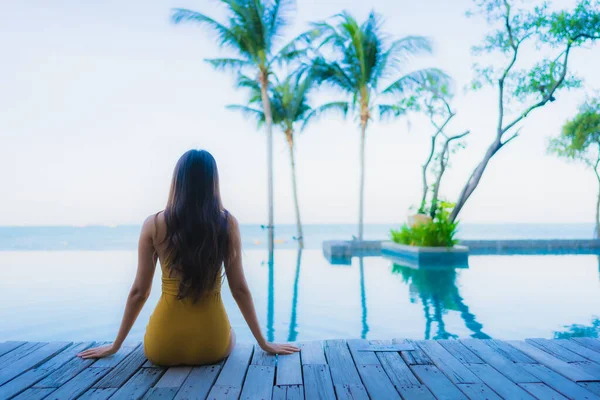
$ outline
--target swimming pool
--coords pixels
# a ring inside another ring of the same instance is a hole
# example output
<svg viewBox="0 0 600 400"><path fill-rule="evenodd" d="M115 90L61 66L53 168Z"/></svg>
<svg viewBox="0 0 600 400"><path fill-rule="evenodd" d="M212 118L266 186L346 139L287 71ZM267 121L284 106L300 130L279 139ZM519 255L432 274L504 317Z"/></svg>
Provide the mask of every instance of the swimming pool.
<svg viewBox="0 0 600 400"><path fill-rule="evenodd" d="M254 297L260 321L270 339L280 341L294 341L339 338L367 338L372 339L407 338L424 339L463 337L518 339L529 337L549 338L570 334L596 336L600 330L600 273L598 256L471 256L469 269L437 271L424 271L401 267L382 257L353 258L351 265L330 265L318 249L299 251L293 250L276 250L272 268L267 262L268 252L261 250L247 250L244 255L246 275ZM126 298L135 273L136 251L8 251L0 253L0 340L112 340L118 328ZM160 293L160 271L157 267L152 293L129 337L133 341L142 340L146 324ZM239 341L253 341L252 337L225 284L223 298Z"/></svg>

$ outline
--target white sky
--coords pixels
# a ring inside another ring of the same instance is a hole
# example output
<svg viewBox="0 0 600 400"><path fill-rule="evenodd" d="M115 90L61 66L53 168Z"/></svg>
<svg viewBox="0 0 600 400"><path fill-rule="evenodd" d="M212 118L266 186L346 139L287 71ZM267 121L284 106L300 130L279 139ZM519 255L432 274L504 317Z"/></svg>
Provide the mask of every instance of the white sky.
<svg viewBox="0 0 600 400"><path fill-rule="evenodd" d="M140 1L8 0L0 15L0 206L0 225L65 225L138 223L146 216L164 207L173 167L180 155L190 148L205 148L214 154L219 164L224 203L244 223L263 223L266 219L266 136L242 117L223 108L227 103L243 102L245 96L232 88L232 76L212 70L202 59L223 55L205 30L193 25L174 26L169 20L171 7L188 7L213 15L217 3L205 0L170 0ZM579 165L569 164L546 154L547 138L558 133L563 122L574 114L585 93L600 88L600 49L577 50L570 66L585 79L584 89L559 95L556 102L532 114L523 126L522 135L493 158L480 186L462 213L463 222L592 222L597 187L593 174ZM436 43L436 55L419 63L447 69L460 88L471 80L471 46L479 41L486 29L484 20L463 17L471 1L343 0L299 0L297 17L289 37L306 28L307 21L323 19L346 8L362 19L371 7L386 17L386 31L395 35L416 34L430 36ZM331 118L314 124L297 138L297 161L301 207L305 223L355 222L357 214L359 133L354 123ZM367 139L366 222L401 221L420 196L420 166L426 155L430 127L416 120L409 132L405 121L372 124ZM447 199L454 199L493 136L497 111L495 91L459 96L454 103L459 113L454 130L472 129L467 148L455 158L442 191ZM288 154L282 134L275 134L276 223L294 222ZM559 6L573 4L568 0L554 2Z"/></svg>

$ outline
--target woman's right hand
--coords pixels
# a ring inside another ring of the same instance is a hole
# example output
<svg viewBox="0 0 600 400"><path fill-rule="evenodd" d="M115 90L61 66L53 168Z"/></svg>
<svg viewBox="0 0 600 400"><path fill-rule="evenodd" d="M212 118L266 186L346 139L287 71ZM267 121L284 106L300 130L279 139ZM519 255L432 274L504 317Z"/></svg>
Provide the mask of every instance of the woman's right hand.
<svg viewBox="0 0 600 400"><path fill-rule="evenodd" d="M260 345L261 349L270 354L285 355L295 353L300 351L300 348L290 344L279 344L268 342L264 342L266 343Z"/></svg>
<svg viewBox="0 0 600 400"><path fill-rule="evenodd" d="M86 350L77 354L77 357L84 359L98 359L110 356L114 354L119 350L119 346L116 346L114 343L109 345L98 347Z"/></svg>

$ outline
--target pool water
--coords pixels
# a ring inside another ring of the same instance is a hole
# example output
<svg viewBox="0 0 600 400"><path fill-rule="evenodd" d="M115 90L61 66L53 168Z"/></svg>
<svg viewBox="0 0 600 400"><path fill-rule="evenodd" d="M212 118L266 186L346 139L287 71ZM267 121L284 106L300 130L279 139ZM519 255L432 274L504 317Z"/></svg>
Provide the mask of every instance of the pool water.
<svg viewBox="0 0 600 400"><path fill-rule="evenodd" d="M269 266L267 251L247 250L244 255L244 266L261 324L270 340L293 341L339 338L389 339L394 338L432 339L463 337L510 339L537 337L598 336L600 329L600 262L598 256L471 256L469 269L426 271L401 267L382 257L353 258L351 265L331 265L318 249L303 250L276 250L273 264ZM113 340L118 329L128 291L135 274L137 253L132 251L0 251L0 340ZM129 336L130 341L141 341L148 319L160 295L160 268L156 269L152 293ZM253 339L225 283L223 296L232 326L236 330L239 341L249 342Z"/></svg>

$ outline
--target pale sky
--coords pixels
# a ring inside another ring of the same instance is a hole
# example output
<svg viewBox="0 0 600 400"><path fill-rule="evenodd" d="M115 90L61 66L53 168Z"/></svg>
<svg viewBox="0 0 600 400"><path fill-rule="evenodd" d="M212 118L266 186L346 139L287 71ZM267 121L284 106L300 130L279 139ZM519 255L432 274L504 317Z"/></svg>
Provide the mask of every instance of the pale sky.
<svg viewBox="0 0 600 400"><path fill-rule="evenodd" d="M244 223L266 222L266 135L241 116L224 109L225 104L243 102L245 94L234 91L232 75L212 70L202 59L224 55L204 29L193 25L174 26L169 19L173 7L189 7L219 17L217 2L205 0L129 0L77 1L7 0L0 15L0 193L0 225L67 225L140 223L145 216L164 208L173 167L181 154L192 147L211 150L218 162L225 205ZM546 154L546 142L575 111L587 93L600 88L600 46L590 50L576 50L570 67L585 78L584 89L557 95L557 101L532 114L523 125L522 136L502 150L492 161L481 184L461 215L462 222L592 222L597 187L593 173L579 165L569 164ZM441 67L453 76L460 88L472 78L470 47L481 39L486 27L484 20L463 17L471 1L341 0L317 1L300 0L289 38L306 28L309 21L324 19L346 8L362 19L372 7L386 18L385 30L394 35L425 35L435 40L435 56L421 59L418 64ZM354 121L344 122L333 116L311 126L297 138L298 181L303 218L305 223L353 223L357 220L359 132ZM411 205L417 205L420 195L420 164L425 160L430 127L416 120L408 132L406 121L374 122L367 135L366 222L394 222L404 220ZM454 104L459 114L450 132L472 129L467 148L455 157L442 191L446 198L453 200L492 139L497 116L496 91L484 91L458 96ZM282 134L275 132L275 223L294 222L288 152ZM570 6L572 0L554 1L557 6Z"/></svg>

